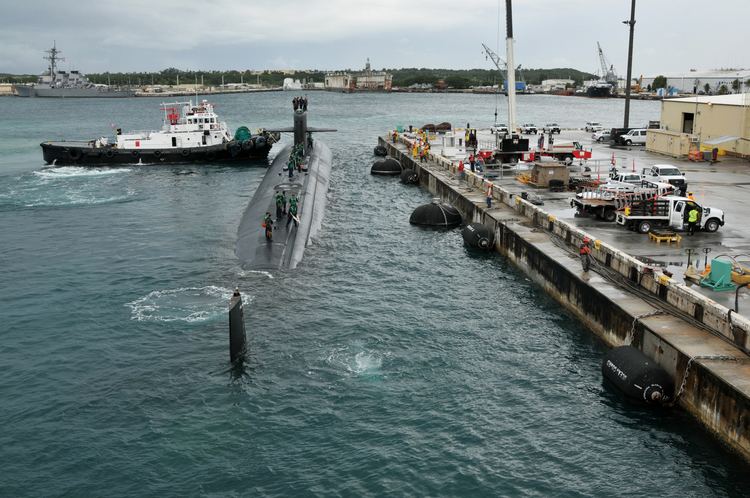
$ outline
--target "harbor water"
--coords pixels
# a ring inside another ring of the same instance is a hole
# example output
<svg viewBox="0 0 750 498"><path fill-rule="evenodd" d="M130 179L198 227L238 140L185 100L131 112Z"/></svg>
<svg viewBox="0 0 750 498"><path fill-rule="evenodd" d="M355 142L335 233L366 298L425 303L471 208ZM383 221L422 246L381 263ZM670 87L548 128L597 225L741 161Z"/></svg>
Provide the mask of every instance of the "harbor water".
<svg viewBox="0 0 750 498"><path fill-rule="evenodd" d="M159 127L159 99L2 99L6 118L0 122L0 254L3 260L0 275L0 496L653 496L743 496L749 487L748 466L679 410L658 412L629 405L601 385L600 361L606 349L536 285L499 256L478 254L464 248L459 231L430 231L409 226L409 213L431 197L425 192L369 173L376 136L397 125L451 122L457 126L487 127L494 121L494 95L399 94L310 93L309 125L339 128L339 133L316 136L334 152L334 166L323 228L296 270L284 273L243 272L233 252L241 214L264 174L263 166L144 165L114 168L48 167L41 163L41 140L94 138L112 131ZM624 101L523 94L519 99L519 121L579 128L588 120L618 127ZM212 96L218 114L233 128L291 125L291 93ZM243 291L250 352L246 374L237 380L228 372L227 303L235 285ZM631 123L659 119L659 103L633 101Z"/></svg>

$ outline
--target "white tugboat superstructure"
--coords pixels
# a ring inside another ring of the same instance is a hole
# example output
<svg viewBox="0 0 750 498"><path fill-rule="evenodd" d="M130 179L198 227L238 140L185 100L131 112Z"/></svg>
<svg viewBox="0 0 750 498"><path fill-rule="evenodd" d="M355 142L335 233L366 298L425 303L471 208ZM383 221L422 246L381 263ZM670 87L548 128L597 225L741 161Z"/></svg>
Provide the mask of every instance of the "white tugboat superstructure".
<svg viewBox="0 0 750 498"><path fill-rule="evenodd" d="M158 131L140 131L125 133L118 133L116 137L116 146L121 149L131 150L148 149L163 149L172 147L187 148L211 146L225 144L231 141L232 137L225 122L220 121L214 110L214 106L205 99L194 105L192 101L168 103L162 103L163 119L162 129Z"/></svg>

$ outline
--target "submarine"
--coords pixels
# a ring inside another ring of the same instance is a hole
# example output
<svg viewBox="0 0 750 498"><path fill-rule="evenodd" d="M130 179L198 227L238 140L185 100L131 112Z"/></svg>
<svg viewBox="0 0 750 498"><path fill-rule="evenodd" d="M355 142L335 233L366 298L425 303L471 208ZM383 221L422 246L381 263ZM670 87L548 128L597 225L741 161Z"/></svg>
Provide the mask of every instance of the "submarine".
<svg viewBox="0 0 750 498"><path fill-rule="evenodd" d="M238 229L235 252L244 270L290 270L295 268L303 258L304 250L320 228L324 214L332 163L332 153L325 144L312 138L314 132L336 132L331 128L316 128L307 126L307 99L295 98L293 109L293 126L288 128L267 129L271 133L289 132L294 134L293 144L286 146L277 154L243 213ZM298 200L296 217L292 218L285 214L282 218L273 220L272 237L267 239L264 218L268 212L275 218L277 193L283 193L287 199L295 196ZM301 157L301 168L291 168L290 157L295 154Z"/></svg>

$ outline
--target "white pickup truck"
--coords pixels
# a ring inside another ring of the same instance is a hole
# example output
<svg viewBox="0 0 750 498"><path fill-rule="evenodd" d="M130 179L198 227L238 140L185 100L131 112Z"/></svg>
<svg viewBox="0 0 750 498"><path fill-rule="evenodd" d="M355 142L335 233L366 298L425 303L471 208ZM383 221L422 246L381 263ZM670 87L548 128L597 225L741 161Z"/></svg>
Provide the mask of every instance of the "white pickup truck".
<svg viewBox="0 0 750 498"><path fill-rule="evenodd" d="M668 183L675 186L677 190L685 192L687 188L687 185L684 173L674 166L669 164L657 164L647 168L643 168L642 173L643 178L655 182Z"/></svg>
<svg viewBox="0 0 750 498"><path fill-rule="evenodd" d="M665 196L660 198L634 204L629 210L617 213L616 221L627 228L642 233L648 233L654 228L667 227L680 231L686 230L689 207L695 205L701 213L698 224L699 228L707 232L714 232L725 223L724 212L720 209L700 206L689 198L678 196Z"/></svg>

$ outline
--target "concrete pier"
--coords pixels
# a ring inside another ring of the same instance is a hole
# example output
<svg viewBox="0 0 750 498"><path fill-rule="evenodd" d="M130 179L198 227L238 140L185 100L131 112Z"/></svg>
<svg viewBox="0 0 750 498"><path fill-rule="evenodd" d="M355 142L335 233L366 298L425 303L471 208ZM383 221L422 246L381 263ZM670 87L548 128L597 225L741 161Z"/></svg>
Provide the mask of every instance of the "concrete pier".
<svg viewBox="0 0 750 498"><path fill-rule="evenodd" d="M661 273L623 251L564 221L497 184L492 187L492 208L488 209L485 202L488 187L492 182L466 170L466 181L457 181L456 164L443 156L431 154L428 161L420 162L409 154L413 139L400 133L397 144L383 136L378 141L406 168L415 168L419 173L421 186L459 209L467 222L479 222L494 230L496 250L515 264L555 299L564 306L609 346L633 344L672 375L678 390L677 404L691 414L722 441L750 462L750 321L700 293ZM583 275L577 249L585 235L593 240L594 270Z"/></svg>

